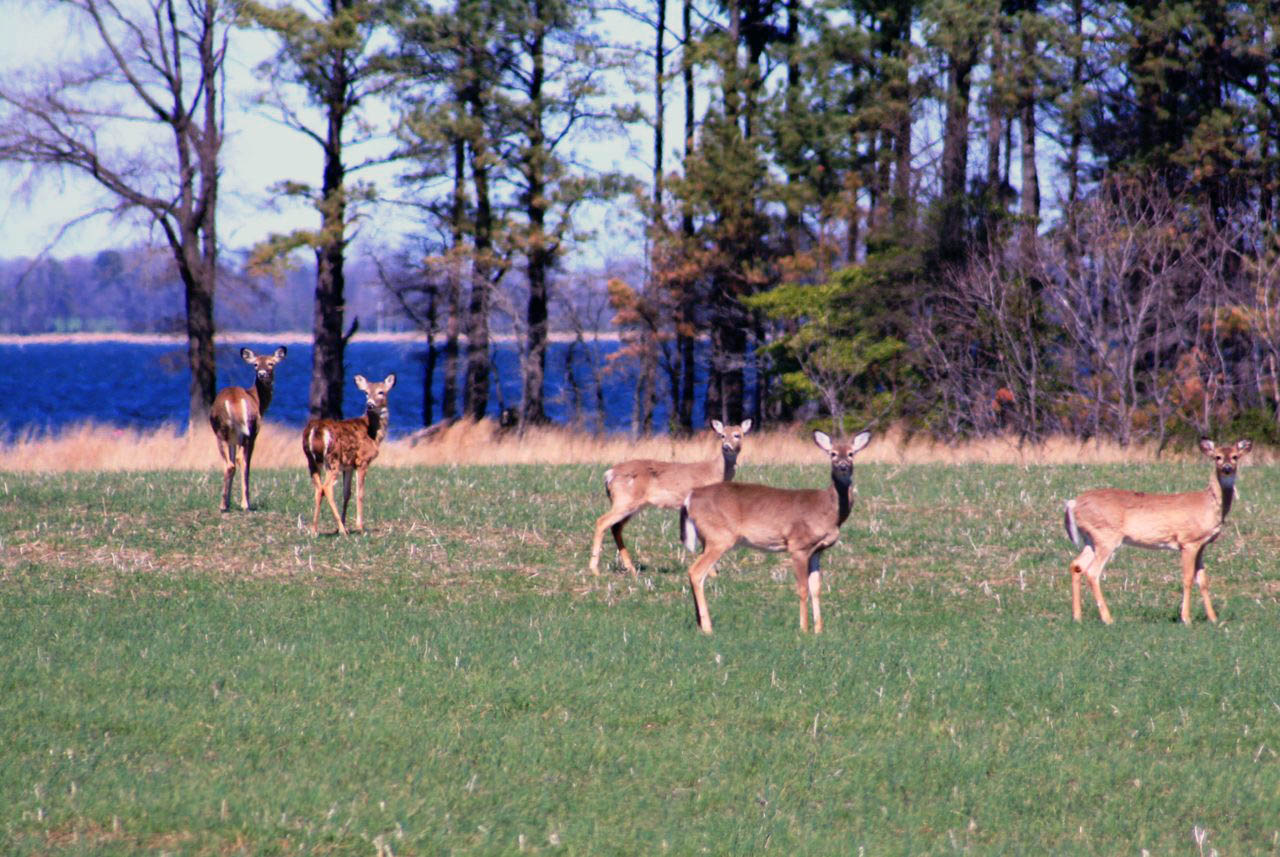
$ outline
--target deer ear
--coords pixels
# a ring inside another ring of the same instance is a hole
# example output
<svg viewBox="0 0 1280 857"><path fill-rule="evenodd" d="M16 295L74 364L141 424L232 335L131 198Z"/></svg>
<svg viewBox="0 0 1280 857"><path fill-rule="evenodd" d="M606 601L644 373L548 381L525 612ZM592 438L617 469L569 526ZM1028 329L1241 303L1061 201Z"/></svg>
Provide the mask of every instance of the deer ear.
<svg viewBox="0 0 1280 857"><path fill-rule="evenodd" d="M1209 455L1213 454L1215 447L1214 441L1206 437L1200 439L1199 447L1204 454Z"/></svg>
<svg viewBox="0 0 1280 857"><path fill-rule="evenodd" d="M713 418L710 423L713 429L717 434L724 435L724 426L722 422Z"/></svg>
<svg viewBox="0 0 1280 857"><path fill-rule="evenodd" d="M868 429L856 435L851 444L851 454L856 453L865 447L869 442L871 438L871 433Z"/></svg>
<svg viewBox="0 0 1280 857"><path fill-rule="evenodd" d="M1252 441L1247 439L1241 439L1236 445L1238 451L1242 454L1248 453L1252 448Z"/></svg>
<svg viewBox="0 0 1280 857"><path fill-rule="evenodd" d="M384 384L387 390L391 389L394 385L396 381L396 377L395 373L390 373L384 380Z"/></svg>
<svg viewBox="0 0 1280 857"><path fill-rule="evenodd" d="M832 453L832 445L830 437L826 433L816 429L813 433L813 439L818 447L829 453Z"/></svg>
<svg viewBox="0 0 1280 857"><path fill-rule="evenodd" d="M354 381L358 389L362 391L367 391L368 383L366 378L362 375L358 374L354 376Z"/></svg>
<svg viewBox="0 0 1280 857"><path fill-rule="evenodd" d="M753 423L752 419L748 418L741 423L740 429L743 434L748 433Z"/></svg>
<svg viewBox="0 0 1280 857"><path fill-rule="evenodd" d="M284 359L287 353L287 348L283 346L278 347L274 353L275 358L278 360Z"/></svg>
<svg viewBox="0 0 1280 857"><path fill-rule="evenodd" d="M248 363L253 363L256 358L256 354L250 349L245 347L240 350L240 355L243 360Z"/></svg>

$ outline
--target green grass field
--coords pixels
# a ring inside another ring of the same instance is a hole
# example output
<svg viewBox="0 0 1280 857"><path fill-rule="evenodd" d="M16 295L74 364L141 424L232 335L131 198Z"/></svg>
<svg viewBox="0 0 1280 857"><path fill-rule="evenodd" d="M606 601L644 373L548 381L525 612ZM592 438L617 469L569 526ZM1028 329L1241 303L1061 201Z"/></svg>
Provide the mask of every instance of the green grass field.
<svg viewBox="0 0 1280 857"><path fill-rule="evenodd" d="M1198 489L1209 480L1205 462L1118 467L859 466L854 512L825 561L824 635L801 636L790 569L777 557L739 550L707 586L715 636L698 634L673 512L645 511L627 529L643 573L637 582L619 572L586 576L592 521L605 507L598 466L371 470L365 535L309 537L310 494L303 469L255 472L256 512L216 513L219 473L0 476L0 839L4 855L135 854L765 854L1280 854L1280 469L1258 466L1243 471L1238 502L1208 561L1220 623L1176 624L1180 587L1176 555L1123 549L1109 568L1105 587L1117 624L1103 627L1089 598L1083 624L1071 623L1062 500L1105 483L1150 490ZM828 470L817 455L811 468L743 467L740 480L822 485Z"/></svg>

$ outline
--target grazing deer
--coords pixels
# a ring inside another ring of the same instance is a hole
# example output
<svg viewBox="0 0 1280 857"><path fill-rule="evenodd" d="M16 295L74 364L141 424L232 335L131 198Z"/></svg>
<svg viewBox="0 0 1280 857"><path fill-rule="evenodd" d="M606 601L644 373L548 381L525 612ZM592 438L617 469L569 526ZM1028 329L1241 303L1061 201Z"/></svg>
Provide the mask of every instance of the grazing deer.
<svg viewBox="0 0 1280 857"><path fill-rule="evenodd" d="M241 483L241 503L246 512L250 507L249 485L251 461L262 418L272 399L275 367L286 357L287 349L282 345L271 355L258 356L248 348L241 348L240 355L243 360L255 368L255 383L252 389L235 386L226 387L217 394L210 411L210 423L216 438L219 453L224 463L224 477L220 511L229 511L231 486L237 466L236 462L239 450L243 449L243 465Z"/></svg>
<svg viewBox="0 0 1280 857"><path fill-rule="evenodd" d="M1150 549L1168 549L1181 551L1183 588L1180 617L1184 625L1191 622L1191 585L1198 581L1208 620L1217 623L1202 558L1206 546L1217 538L1233 501L1236 472L1243 457L1252 449L1251 440L1241 440L1233 446L1219 448L1208 438L1200 440L1200 450L1214 461L1215 471L1206 490L1173 494L1151 494L1114 489L1089 490L1066 503L1064 522L1069 538L1078 545L1083 541L1083 551L1070 563L1073 619L1081 622L1081 576L1087 577L1103 623L1114 622L1101 590L1100 579L1104 567L1119 545L1129 544Z"/></svg>
<svg viewBox="0 0 1280 857"><path fill-rule="evenodd" d="M361 375L354 376L355 384L367 397L365 416L347 420L311 419L303 429L303 447L315 491L312 527L312 535L318 535L318 522L322 497L327 500L341 534L348 535L345 521L351 490L351 478L354 471L356 482L356 530L363 530L363 505L365 476L369 466L378 455L381 444L386 436L389 422L388 395L397 377L392 372L380 383L370 382ZM342 472L344 496L341 515L337 510L333 494L333 485L339 472Z"/></svg>
<svg viewBox="0 0 1280 857"><path fill-rule="evenodd" d="M700 486L732 480L744 436L751 428L752 420L747 419L739 425L727 427L717 420L711 420L711 426L720 439L720 458L696 463L665 462L643 459L624 461L604 473L605 488L612 507L598 519L595 526L589 570L592 575L598 575L601 550L605 531L611 529L622 563L634 578L638 572L622 539L622 530L629 519L640 510L650 506L673 509L680 508L691 490ZM683 527L684 514L682 509L680 522Z"/></svg>
<svg viewBox="0 0 1280 857"><path fill-rule="evenodd" d="M833 443L826 433L814 431L814 442L830 456L832 486L826 489L795 490L740 483L713 484L693 490L683 504L687 514L684 529L685 544L691 552L696 548L695 538L700 537L705 547L688 571L694 599L695 619L704 634L713 632L702 585L723 553L743 542L759 550L788 553L792 560L800 604L800 630L807 631L808 603L811 599L814 633L822 632L820 601L821 575L819 563L820 553L837 542L840 527L850 514L853 456L868 444L872 433L863 430L849 442Z"/></svg>

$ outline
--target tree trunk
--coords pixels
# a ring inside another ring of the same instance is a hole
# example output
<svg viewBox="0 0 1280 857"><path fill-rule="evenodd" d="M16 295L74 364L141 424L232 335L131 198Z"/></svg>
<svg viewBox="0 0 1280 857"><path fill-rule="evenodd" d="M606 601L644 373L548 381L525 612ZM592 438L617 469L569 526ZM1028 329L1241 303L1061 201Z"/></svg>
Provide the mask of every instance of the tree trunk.
<svg viewBox="0 0 1280 857"><path fill-rule="evenodd" d="M986 183L988 188L988 193L993 201L999 198L999 193L1002 182L1000 171L1000 152L1005 123L1001 88L1004 82L1004 34L1001 27L996 27L991 34L990 63L990 78L988 82L986 147L987 161Z"/></svg>
<svg viewBox="0 0 1280 857"><path fill-rule="evenodd" d="M548 328L548 274L551 264L550 253L543 249L536 249L530 256L527 274L529 290L527 313L527 341L521 421L524 425L545 423L547 419L544 404L544 386Z"/></svg>
<svg viewBox="0 0 1280 857"><path fill-rule="evenodd" d="M521 428L528 425L545 423L544 388L548 324L549 276L555 255L544 230L547 209L545 164L550 160L543 129L544 37L544 8L542 0L535 0L534 32L530 47L532 66L528 89L530 120L524 164L527 193L525 204L529 228L525 250L527 261L528 298L522 405L520 416Z"/></svg>
<svg viewBox="0 0 1280 857"><path fill-rule="evenodd" d="M677 415L677 423L683 433L690 434L693 430L693 412L695 397L696 362L696 302L693 282L682 280L680 284L679 314L677 320L677 348L680 359L681 382ZM687 161L694 151L695 107L695 84L690 50L693 42L692 11L692 0L685 0L682 6L683 45L682 56L682 68L684 103L684 156ZM686 201L682 206L681 235L687 246L692 244L695 232L695 225L691 205Z"/></svg>
<svg viewBox="0 0 1280 857"><path fill-rule="evenodd" d="M315 252L317 264L313 322L313 362L309 401L311 418L341 419L345 379L344 359L346 339L343 334L345 307L345 254L346 234L345 165L343 159L343 135L348 87L345 67L340 57L331 62L325 107L328 112L321 203L321 236Z"/></svg>
<svg viewBox="0 0 1280 857"><path fill-rule="evenodd" d="M486 416L488 405L491 367L489 352L489 314L494 264L492 253L492 216L488 181L489 173L487 146L481 138L472 143L472 173L476 196L475 255L467 325L468 348L467 355L464 410L472 419L479 420Z"/></svg>
<svg viewBox="0 0 1280 857"><path fill-rule="evenodd" d="M220 64L215 36L217 20L216 5L207 3L193 8L201 22L197 44L201 83L205 90L200 124L177 108L171 117L177 146L182 188L178 229L182 247L171 247L179 261L180 275L183 282L189 366L191 374L189 389L189 429L207 425L210 406L216 393L215 327L213 314L216 287L218 250L216 222L219 158L222 135L219 113L218 91ZM180 67L180 55L175 52L174 63Z"/></svg>
<svg viewBox="0 0 1280 857"><path fill-rule="evenodd" d="M1024 100L1021 109L1021 213L1024 223L1024 241L1029 243L1035 240L1038 230L1040 211L1040 196L1038 174L1036 159L1036 138L1035 105L1033 97L1029 95Z"/></svg>
<svg viewBox="0 0 1280 857"><path fill-rule="evenodd" d="M434 415L434 377L437 360L435 341L438 313L438 290L433 286L428 293L428 305L426 315L427 340L423 374L421 422L423 426L431 426Z"/></svg>
<svg viewBox="0 0 1280 857"><path fill-rule="evenodd" d="M1036 55L1038 49L1033 28L1024 21L1022 36L1025 78L1022 82L1022 102L1020 106L1021 136L1021 213L1023 220L1024 247L1029 250L1038 233L1040 213L1040 193L1036 155L1036 124L1035 111L1037 82L1026 69L1031 69L1030 59ZM1028 14L1035 11L1035 3L1030 3L1027 9Z"/></svg>
<svg viewBox="0 0 1280 857"><path fill-rule="evenodd" d="M943 133L942 172L942 206L941 229L938 243L941 260L948 261L957 259L963 254L965 238L965 197L967 176L970 92L970 76L977 57L977 43L970 43L949 57L947 76L947 99Z"/></svg>
<svg viewBox="0 0 1280 857"><path fill-rule="evenodd" d="M201 259L194 268L188 264L179 264L179 271L184 287L188 363L191 373L189 388L189 430L207 430L210 409L216 392L216 364L215 360L213 307L214 301L214 266ZM175 248L175 255L186 255L183 248ZM191 235L189 241L198 242L199 236Z"/></svg>
<svg viewBox="0 0 1280 857"><path fill-rule="evenodd" d="M445 338L443 354L442 422L449 423L457 417L460 321L462 288L461 283L461 251L464 240L464 221L466 214L466 164L466 142L460 139L454 142L454 185L451 215L452 248L455 254L449 265L448 275L445 328Z"/></svg>

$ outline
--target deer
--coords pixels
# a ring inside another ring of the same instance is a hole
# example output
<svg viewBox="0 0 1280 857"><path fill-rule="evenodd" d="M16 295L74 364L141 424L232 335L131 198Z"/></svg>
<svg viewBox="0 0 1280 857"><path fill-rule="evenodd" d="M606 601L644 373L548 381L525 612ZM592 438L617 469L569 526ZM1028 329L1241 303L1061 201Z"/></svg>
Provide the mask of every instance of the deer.
<svg viewBox="0 0 1280 857"><path fill-rule="evenodd" d="M633 515L649 506L672 509L680 508L690 491L700 486L732 480L744 437L752 427L752 420L748 419L737 425L726 426L717 419L709 421L720 442L720 456L712 460L690 463L635 459L622 462L604 472L605 491L611 503L610 510L598 518L595 525L589 570L592 575L599 576L599 564L605 530L611 530L621 562L633 578L639 575L622 538L622 529ZM685 519L681 511L681 527Z"/></svg>
<svg viewBox="0 0 1280 857"><path fill-rule="evenodd" d="M850 514L853 457L871 441L871 431L862 431L850 441L834 443L826 432L813 431L814 443L830 456L832 485L825 489L785 489L755 484L725 482L693 489L682 504L687 514L682 531L687 549L694 552L699 537L704 549L688 569L695 610L695 621L703 634L713 633L703 584L723 554L742 543L761 551L788 553L792 561L800 604L799 622L802 633L808 630L809 602L812 606L814 634L822 633L820 554L838 541L840 528Z"/></svg>
<svg viewBox="0 0 1280 857"><path fill-rule="evenodd" d="M396 376L392 372L381 382L369 382L362 374L354 377L356 387L367 395L366 411L363 416L347 420L311 419L303 429L303 446L314 489L312 535L317 536L322 498L327 500L341 535L349 535L345 523L351 491L351 480L354 472L356 485L356 530L363 531L364 482L368 468L377 457L389 425L388 394L395 384ZM333 486L340 471L343 478L343 496L342 513L338 512L333 495Z"/></svg>
<svg viewBox="0 0 1280 857"><path fill-rule="evenodd" d="M246 512L250 509L250 475L251 461L262 418L272 399L275 367L286 357L287 348L281 345L270 355L257 355L247 347L240 350L240 357L255 369L255 382L252 388L230 386L223 389L216 396L211 407L209 419L224 466L220 512L229 512L231 487L237 467L237 458L242 452L243 464L241 479L241 505Z"/></svg>
<svg viewBox="0 0 1280 857"><path fill-rule="evenodd" d="M1064 524L1069 538L1083 549L1070 565L1073 621L1081 622L1081 577L1088 578L1102 623L1110 625L1114 621L1102 593L1100 580L1106 563L1123 543L1145 548L1176 550L1181 553L1182 579L1181 623L1191 623L1191 586L1198 583L1208 621L1217 624L1203 560L1204 551L1219 535L1233 501L1237 471L1242 460L1252 448L1251 440L1239 440L1235 445L1219 448L1209 438L1202 438L1198 448L1214 462L1214 472L1206 489L1194 492L1155 494L1108 488L1087 491L1065 502Z"/></svg>

